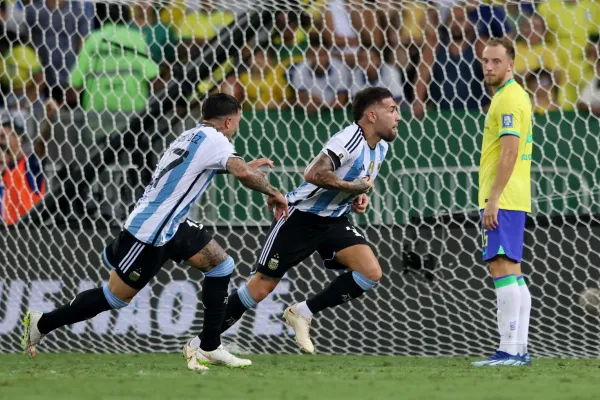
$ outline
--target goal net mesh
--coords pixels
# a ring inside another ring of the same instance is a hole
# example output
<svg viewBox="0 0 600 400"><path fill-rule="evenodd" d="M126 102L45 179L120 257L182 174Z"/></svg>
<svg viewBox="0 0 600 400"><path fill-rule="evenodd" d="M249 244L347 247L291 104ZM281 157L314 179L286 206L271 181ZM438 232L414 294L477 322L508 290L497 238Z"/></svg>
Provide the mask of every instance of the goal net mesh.
<svg viewBox="0 0 600 400"><path fill-rule="evenodd" d="M285 193L302 182L302 171L330 137L352 121L351 97L363 87L379 85L391 89L402 115L398 135L371 193L368 213L348 216L365 235L382 265L384 276L378 287L354 302L321 313L313 321L313 335L318 353L422 355L470 355L487 353L497 345L495 290L482 258L477 198L481 135L492 93L483 83L480 55L490 37L508 36L516 43L515 77L531 95L534 111L532 187L533 209L527 223L522 267L533 297L530 348L540 356L599 356L600 294L598 287L600 258L598 149L600 98L598 46L600 15L596 2L424 1L287 0L275 1L220 0L146 1L113 3L66 1L12 0L2 2L1 95L3 132L0 136L2 220L0 227L0 352L20 351L21 317L29 307L46 312L72 299L76 293L103 284L110 273L102 260L102 251L123 225L164 149L178 134L199 124L202 99L214 90L232 94L243 103L243 119L233 144L246 160L266 156L275 162L268 179ZM41 344L41 351L178 352L187 338L200 333L203 310L200 299L202 274L170 262L128 307L54 332ZM235 290L247 280L273 216L266 211L264 197L245 189L234 178L219 174L189 216L208 228L237 263L230 290ZM242 352L298 352L290 330L280 321L284 308L323 289L336 275L315 255L288 272L274 292L223 335Z"/></svg>

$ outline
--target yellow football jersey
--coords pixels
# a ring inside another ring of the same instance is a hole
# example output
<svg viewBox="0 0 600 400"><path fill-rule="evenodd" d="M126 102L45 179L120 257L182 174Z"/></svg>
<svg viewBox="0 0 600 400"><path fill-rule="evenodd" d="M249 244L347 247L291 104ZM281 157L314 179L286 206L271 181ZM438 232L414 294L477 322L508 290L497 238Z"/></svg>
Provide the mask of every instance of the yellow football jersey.
<svg viewBox="0 0 600 400"><path fill-rule="evenodd" d="M494 181L501 151L501 145L500 138L505 135L513 135L519 137L519 151L516 163L510 179L502 193L499 202L500 209L531 212L531 164L533 143L532 120L532 107L529 96L526 92L515 80L511 79L495 92L485 122L479 172L479 209L484 209Z"/></svg>

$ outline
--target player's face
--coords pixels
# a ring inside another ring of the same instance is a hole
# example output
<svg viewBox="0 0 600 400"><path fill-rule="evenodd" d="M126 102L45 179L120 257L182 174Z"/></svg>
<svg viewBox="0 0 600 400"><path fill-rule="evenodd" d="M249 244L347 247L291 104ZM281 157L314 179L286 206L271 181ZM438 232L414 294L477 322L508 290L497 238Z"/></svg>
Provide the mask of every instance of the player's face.
<svg viewBox="0 0 600 400"><path fill-rule="evenodd" d="M398 131L398 123L400 120L400 116L398 112L397 105L393 98L386 98L376 105L373 111L375 115L374 122L376 131L381 138L382 139L388 142L392 141L397 137Z"/></svg>
<svg viewBox="0 0 600 400"><path fill-rule="evenodd" d="M509 72L512 72L514 62L507 57L506 50L503 46L489 46L484 49L482 61L483 70L486 83L494 87L501 86L507 79Z"/></svg>

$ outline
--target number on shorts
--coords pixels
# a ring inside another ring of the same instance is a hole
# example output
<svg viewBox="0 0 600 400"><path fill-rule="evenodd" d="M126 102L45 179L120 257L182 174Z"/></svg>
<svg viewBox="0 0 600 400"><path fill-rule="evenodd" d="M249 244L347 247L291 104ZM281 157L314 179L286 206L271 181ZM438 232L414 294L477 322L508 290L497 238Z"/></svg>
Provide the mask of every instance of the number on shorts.
<svg viewBox="0 0 600 400"><path fill-rule="evenodd" d="M486 229L482 229L481 233L482 235L482 248L484 248L488 246L488 236L487 234L488 230Z"/></svg>

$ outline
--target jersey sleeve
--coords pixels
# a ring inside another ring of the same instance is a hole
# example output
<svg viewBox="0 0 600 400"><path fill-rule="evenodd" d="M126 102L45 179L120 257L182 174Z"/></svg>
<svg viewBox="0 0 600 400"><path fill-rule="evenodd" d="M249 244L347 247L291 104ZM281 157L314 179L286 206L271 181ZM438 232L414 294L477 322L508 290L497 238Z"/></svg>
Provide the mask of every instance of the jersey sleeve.
<svg viewBox="0 0 600 400"><path fill-rule="evenodd" d="M212 150L209 156L209 164L206 169L220 170L218 171L226 170L227 161L233 157L238 158L242 158L239 154L235 152L235 149L232 143L223 136L218 137L213 137L210 139L212 143Z"/></svg>
<svg viewBox="0 0 600 400"><path fill-rule="evenodd" d="M363 139L360 129L354 130L346 130L334 136L328 141L323 150L323 152L331 158L334 166L334 170L339 168L349 162L353 157L353 155L360 146Z"/></svg>
<svg viewBox="0 0 600 400"><path fill-rule="evenodd" d="M521 124L531 112L531 110L526 111L524 102L520 101L516 101L503 101L497 106L495 118L499 118L498 125L498 136L501 137L505 135L512 135L517 137L521 137Z"/></svg>

